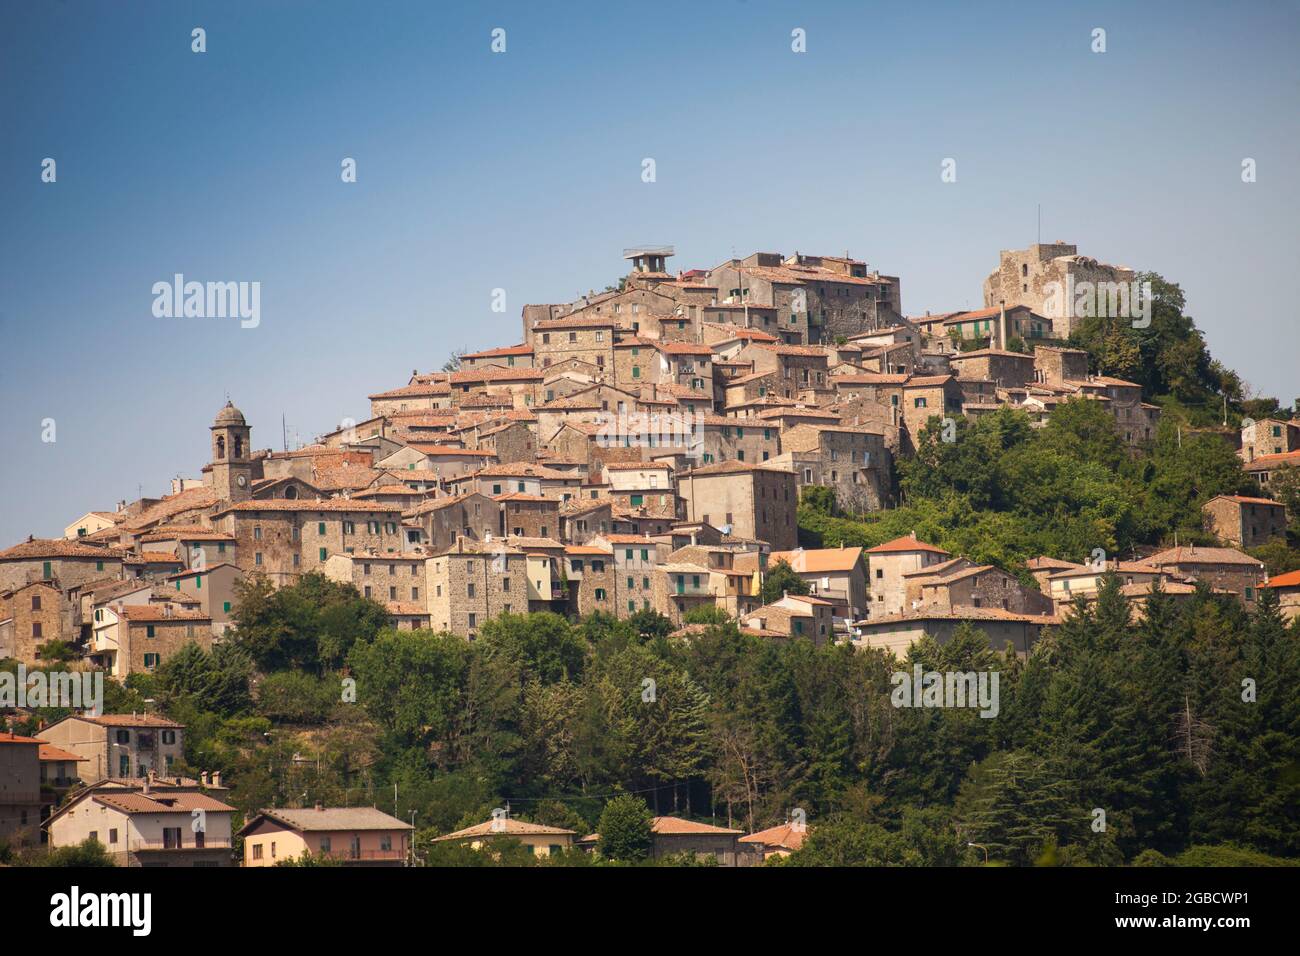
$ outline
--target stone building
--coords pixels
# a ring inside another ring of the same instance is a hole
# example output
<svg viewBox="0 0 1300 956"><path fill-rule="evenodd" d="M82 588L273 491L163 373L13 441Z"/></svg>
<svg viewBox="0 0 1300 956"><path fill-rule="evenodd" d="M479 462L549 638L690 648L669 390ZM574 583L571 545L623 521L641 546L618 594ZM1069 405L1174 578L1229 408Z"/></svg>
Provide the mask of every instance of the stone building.
<svg viewBox="0 0 1300 956"><path fill-rule="evenodd" d="M534 538L549 538L560 533L560 499L553 497L547 497L519 492L511 492L495 498L500 507L500 535L511 535Z"/></svg>
<svg viewBox="0 0 1300 956"><path fill-rule="evenodd" d="M1287 514L1284 504L1269 499L1231 495L1219 495L1207 501L1202 509L1206 519L1207 530L1223 541L1240 548L1251 549L1266 543L1270 538L1285 536L1287 528Z"/></svg>
<svg viewBox="0 0 1300 956"><path fill-rule="evenodd" d="M36 733L37 737L81 758L79 771L84 783L92 785L107 778L128 779L146 777L150 770L167 776L173 765L183 760L183 725L157 715L133 714L107 714L100 716L72 715L56 722Z"/></svg>
<svg viewBox="0 0 1300 956"><path fill-rule="evenodd" d="M1035 345L1033 355L1036 381L1046 384L1060 386L1069 381L1085 380L1089 374L1089 356L1085 350Z"/></svg>
<svg viewBox="0 0 1300 956"><path fill-rule="evenodd" d="M766 558L769 571L776 563L784 561L808 585L812 595L831 602L838 616L856 620L864 616L868 607L867 567L863 557L863 549L855 546L823 549L810 549L798 548L793 551L773 552Z"/></svg>
<svg viewBox="0 0 1300 956"><path fill-rule="evenodd" d="M1264 419L1244 424L1241 430L1241 448L1239 454L1247 462L1252 462L1258 457L1288 454L1300 450L1300 422L1275 419Z"/></svg>
<svg viewBox="0 0 1300 956"><path fill-rule="evenodd" d="M0 659L11 658L30 665L39 662L39 647L51 641L67 641L75 635L74 631L64 629L67 616L64 612L63 597L56 581L38 581L18 587L12 591L0 591Z"/></svg>
<svg viewBox="0 0 1300 956"><path fill-rule="evenodd" d="M1063 340L1076 330L1082 319L1077 306L1076 292L1084 292L1083 283L1123 284L1127 289L1135 279L1135 272L1127 267L1099 263L1096 259L1079 255L1076 245L1058 242L1049 244L1034 244L1023 250L1002 250L998 267L985 279L983 295L985 307L1022 305L1052 321L1052 337Z"/></svg>
<svg viewBox="0 0 1300 956"><path fill-rule="evenodd" d="M1259 588L1267 579L1264 563L1233 548L1210 548L1194 546L1184 546L1165 550L1145 559L1143 563L1161 570L1178 574L1192 581L1204 582L1213 587L1232 593L1250 609L1254 606Z"/></svg>
<svg viewBox="0 0 1300 956"><path fill-rule="evenodd" d="M403 513L403 520L416 522L422 530L422 541L430 553L442 551L454 545L457 538L462 537L475 541L483 541L500 534L500 505L493 498L478 492L472 492L451 497L429 500Z"/></svg>
<svg viewBox="0 0 1300 956"><path fill-rule="evenodd" d="M568 599L572 612L582 616L597 612L612 614L618 613L615 597L617 574L613 559L613 548L584 544L565 545L564 556L568 586Z"/></svg>
<svg viewBox="0 0 1300 956"><path fill-rule="evenodd" d="M785 594L778 600L741 615L741 622L745 626L794 638L807 638L819 646L828 643L833 639L833 602L817 596Z"/></svg>
<svg viewBox="0 0 1300 956"><path fill-rule="evenodd" d="M526 613L529 608L529 588L527 558L523 550L509 546L501 540L473 541L460 537L451 548L428 559L426 564L429 592L429 609L432 629L468 637L473 641L484 623L504 613Z"/></svg>
<svg viewBox="0 0 1300 956"><path fill-rule="evenodd" d="M775 465L795 471L800 486L821 486L830 488L835 494L837 503L846 510L857 512L880 510L890 496L891 457L883 431L866 426L803 424L784 431L781 443L784 451L772 461Z"/></svg>
<svg viewBox="0 0 1300 956"><path fill-rule="evenodd" d="M717 288L720 302L775 306L779 331L797 333L799 342L833 341L840 336L848 336L896 324L902 315L898 278L868 271L867 263L845 257L814 256L797 253L787 258L778 253L755 253L742 260L730 260L709 271L706 282Z"/></svg>
<svg viewBox="0 0 1300 956"><path fill-rule="evenodd" d="M685 505L685 520L712 524L735 536L768 542L775 550L791 550L797 545L796 511L798 502L797 479L793 471L737 461L727 461L695 468L680 476L678 492Z"/></svg>
<svg viewBox="0 0 1300 956"><path fill-rule="evenodd" d="M87 649L89 658L96 667L121 680L132 674L155 671L188 644L195 644L204 650L210 650L214 640L211 617L191 604L149 602L145 604L113 604L99 610L92 626L92 635Z"/></svg>
<svg viewBox="0 0 1300 956"><path fill-rule="evenodd" d="M290 583L300 574L320 569L332 554L371 550L383 553L400 553L405 547L401 526L403 506L334 498L314 501L253 500L232 504L218 510L211 519L214 528L234 536L237 543L238 565L244 572L264 574L279 586Z"/></svg>
<svg viewBox="0 0 1300 956"><path fill-rule="evenodd" d="M39 739L2 732L0 736L0 791L0 841L12 846L39 844L39 830L42 808L39 750L42 743Z"/></svg>
<svg viewBox="0 0 1300 956"><path fill-rule="evenodd" d="M884 615L900 614L907 610L905 574L947 561L950 557L949 553L938 547L917 539L914 532L911 536L900 537L867 550L868 569L870 592L870 608L869 617L874 618Z"/></svg>

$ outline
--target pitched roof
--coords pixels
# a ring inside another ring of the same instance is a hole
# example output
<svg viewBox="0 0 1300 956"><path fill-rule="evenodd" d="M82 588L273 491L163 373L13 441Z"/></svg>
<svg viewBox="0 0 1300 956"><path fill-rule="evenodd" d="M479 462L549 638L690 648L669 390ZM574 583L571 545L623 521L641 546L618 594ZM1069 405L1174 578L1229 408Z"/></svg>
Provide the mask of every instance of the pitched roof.
<svg viewBox="0 0 1300 956"><path fill-rule="evenodd" d="M461 359L475 359L502 356L521 355L532 355L534 350L532 346L525 344L513 345L515 346L500 347L478 352L464 354Z"/></svg>
<svg viewBox="0 0 1300 956"><path fill-rule="evenodd" d="M789 822L781 825L773 827L739 838L738 842L766 846L773 846L793 850L799 849L802 845L807 834L806 826L797 827Z"/></svg>
<svg viewBox="0 0 1300 956"><path fill-rule="evenodd" d="M76 715L76 718L112 728L131 727L164 728L182 729L183 725L169 719L149 714L107 714L98 716Z"/></svg>
<svg viewBox="0 0 1300 956"><path fill-rule="evenodd" d="M245 833L262 817L273 820L299 832L310 832L344 830L387 830L392 829L411 830L411 825L372 807L346 807L340 808L262 809L240 832Z"/></svg>
<svg viewBox="0 0 1300 956"><path fill-rule="evenodd" d="M1271 577L1264 586L1276 588L1283 587L1295 587L1300 586L1300 569Z"/></svg>
<svg viewBox="0 0 1300 956"><path fill-rule="evenodd" d="M92 799L96 802L128 814L163 813L178 813L191 814L196 810L207 812L233 812L235 808L203 793L187 791L166 791L160 794L137 792L116 792L94 791Z"/></svg>
<svg viewBox="0 0 1300 956"><path fill-rule="evenodd" d="M741 835L744 831L719 827L670 816L657 816L652 819L651 832L658 835Z"/></svg>
<svg viewBox="0 0 1300 956"><path fill-rule="evenodd" d="M115 613L131 622L155 623L173 621L190 623L211 620L210 615L201 612L170 608L171 605L143 604L141 605L123 605L115 609Z"/></svg>
<svg viewBox="0 0 1300 956"><path fill-rule="evenodd" d="M1166 550L1145 559L1143 563L1157 566L1167 564L1209 564L1242 565L1262 567L1264 563L1234 548L1192 547L1183 546Z"/></svg>
<svg viewBox="0 0 1300 956"><path fill-rule="evenodd" d="M42 761L55 762L89 762L90 758L77 755L41 740L37 758Z"/></svg>
<svg viewBox="0 0 1300 956"><path fill-rule="evenodd" d="M902 553L916 551L926 551L941 554L950 554L946 550L917 539L914 534L903 536L866 550L868 554Z"/></svg>
<svg viewBox="0 0 1300 956"><path fill-rule="evenodd" d="M125 553L117 549L87 545L73 539L32 539L13 546L0 552L0 560L29 560L51 558L91 558L101 560L121 559Z"/></svg>
<svg viewBox="0 0 1300 956"><path fill-rule="evenodd" d="M1226 500L1241 504L1245 504L1260 505L1285 508L1285 505L1281 502L1265 498L1252 497L1233 495L1219 495L1209 499L1210 501L1219 500Z"/></svg>
<svg viewBox="0 0 1300 956"><path fill-rule="evenodd" d="M574 830L538 824L511 818L500 818L491 820L435 838L433 842L437 842L482 837L537 835L576 835Z"/></svg>
<svg viewBox="0 0 1300 956"><path fill-rule="evenodd" d="M859 565L863 549L858 546L826 549L798 549L794 551L771 552L768 557L769 570L777 561L785 560L797 573L818 573L830 571L850 571Z"/></svg>

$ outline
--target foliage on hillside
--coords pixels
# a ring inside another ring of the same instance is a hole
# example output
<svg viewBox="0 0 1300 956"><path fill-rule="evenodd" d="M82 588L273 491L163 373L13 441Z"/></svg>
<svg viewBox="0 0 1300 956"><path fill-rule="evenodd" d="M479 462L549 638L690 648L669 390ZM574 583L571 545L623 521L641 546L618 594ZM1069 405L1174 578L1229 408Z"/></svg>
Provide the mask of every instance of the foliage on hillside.
<svg viewBox="0 0 1300 956"><path fill-rule="evenodd" d="M494 807L510 807L512 816L588 833L609 823L610 850L635 863L645 838L628 803L754 831L786 820L795 807L806 811L813 835L788 865L983 863L1042 864L1169 862L1192 846L1233 845L1248 853L1300 857L1300 832L1292 809L1300 803L1300 640L1283 626L1270 594L1250 618L1232 601L1203 592L1181 608L1157 594L1145 624L1128 624L1128 606L1112 580L1096 605L1039 642L1027 662L997 653L969 626L943 647L926 638L901 662L881 652L748 637L731 622L707 626L691 640L669 639L670 624L645 614L636 624L598 615L575 623L550 614L502 616L475 641L424 631L358 633L340 670L332 670L333 644L301 662L304 671L251 669L250 660L269 660L322 582L307 577L271 609L239 617L254 624L221 651L186 650L150 679L149 694L187 726L185 771L222 769L240 811L305 802L375 805L406 820L415 811L419 853L431 865L492 865L531 862L504 842L494 856L429 842L433 836L488 819ZM917 663L929 671L999 671L1000 716L983 719L972 709L893 707L891 674ZM267 685L304 677L335 690L330 707L293 723ZM351 620L371 620L370 602L344 587L334 595L338 613ZM1247 675L1259 683L1256 704L1239 699ZM587 865L591 860L568 854L545 865ZM355 703L345 700L344 677L356 679ZM1107 829L1094 832L1095 808L1105 809Z"/></svg>

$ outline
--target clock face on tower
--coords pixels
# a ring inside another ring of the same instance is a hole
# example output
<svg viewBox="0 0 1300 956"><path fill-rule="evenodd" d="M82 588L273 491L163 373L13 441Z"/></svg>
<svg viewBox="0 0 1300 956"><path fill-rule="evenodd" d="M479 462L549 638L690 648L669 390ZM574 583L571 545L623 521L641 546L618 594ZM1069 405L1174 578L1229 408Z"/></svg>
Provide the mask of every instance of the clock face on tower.
<svg viewBox="0 0 1300 956"><path fill-rule="evenodd" d="M242 488L247 485L247 477L243 475L239 475L236 480L238 485Z"/></svg>

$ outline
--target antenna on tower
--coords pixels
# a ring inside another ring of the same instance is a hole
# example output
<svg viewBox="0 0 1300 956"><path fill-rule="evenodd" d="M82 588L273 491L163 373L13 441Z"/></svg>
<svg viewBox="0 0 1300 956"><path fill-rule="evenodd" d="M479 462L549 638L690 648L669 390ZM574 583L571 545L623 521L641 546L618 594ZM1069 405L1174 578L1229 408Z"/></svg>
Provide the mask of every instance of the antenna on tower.
<svg viewBox="0 0 1300 956"><path fill-rule="evenodd" d="M288 452L287 441L287 427L284 413L282 411L282 443L284 452Z"/></svg>

